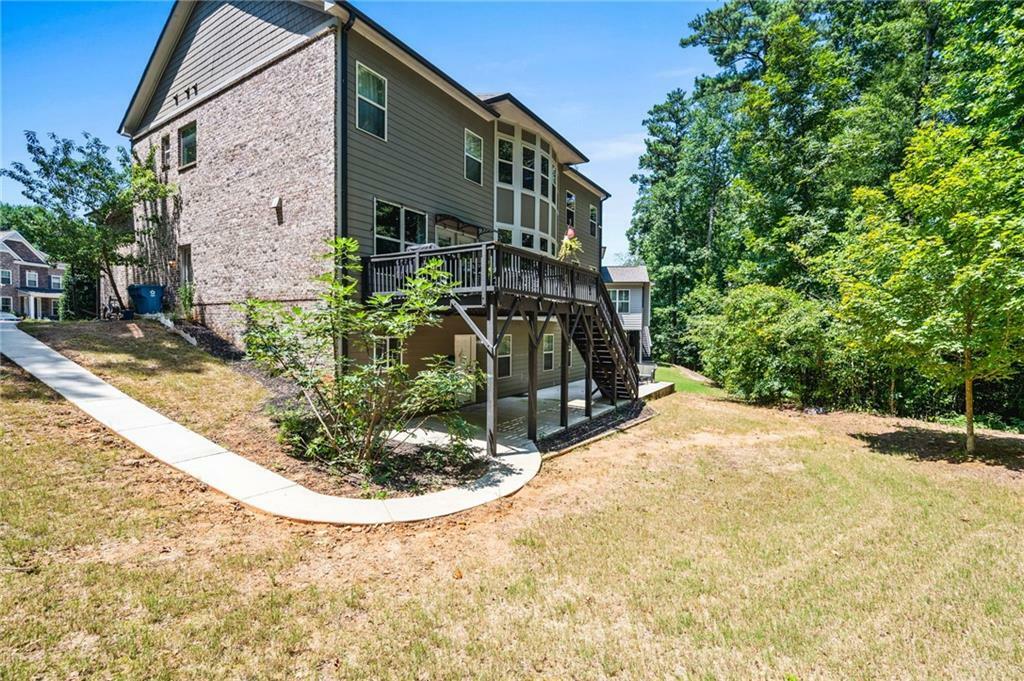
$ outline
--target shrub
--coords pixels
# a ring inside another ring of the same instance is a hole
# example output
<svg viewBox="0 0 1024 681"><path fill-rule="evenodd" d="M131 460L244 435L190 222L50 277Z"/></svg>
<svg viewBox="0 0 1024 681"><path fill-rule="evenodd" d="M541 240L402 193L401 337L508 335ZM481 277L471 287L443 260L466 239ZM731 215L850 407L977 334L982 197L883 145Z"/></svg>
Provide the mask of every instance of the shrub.
<svg viewBox="0 0 1024 681"><path fill-rule="evenodd" d="M816 398L823 374L825 360L824 351L830 318L822 305L789 290L755 283L732 291L722 299L720 312L700 315L691 319L689 338L697 345L705 373L729 391L751 401L762 403L793 401L804 404Z"/></svg>
<svg viewBox="0 0 1024 681"><path fill-rule="evenodd" d="M413 375L403 360L406 343L419 327L440 325L440 299L450 294L454 285L437 259L428 261L414 274L407 277L401 295L376 295L364 302L359 298L357 275L360 269L358 242L352 239L334 239L326 256L336 265L337 276L333 271L316 278L322 288L316 304L310 307L285 307L278 303L250 299L241 307L248 321L243 337L249 358L273 375L285 377L298 387L302 405L280 417L281 437L302 455L332 465L371 469L386 458L389 441L410 434L428 414L436 413L447 426L447 452L456 459L467 456L470 428L458 413L463 396L480 382L480 372L459 366L444 357L429 358L425 369ZM335 352L338 339L346 340L349 353Z"/></svg>
<svg viewBox="0 0 1024 681"><path fill-rule="evenodd" d="M177 294L178 302L181 312L182 317L190 322L193 318L195 294L195 288L193 282L184 282L178 287Z"/></svg>

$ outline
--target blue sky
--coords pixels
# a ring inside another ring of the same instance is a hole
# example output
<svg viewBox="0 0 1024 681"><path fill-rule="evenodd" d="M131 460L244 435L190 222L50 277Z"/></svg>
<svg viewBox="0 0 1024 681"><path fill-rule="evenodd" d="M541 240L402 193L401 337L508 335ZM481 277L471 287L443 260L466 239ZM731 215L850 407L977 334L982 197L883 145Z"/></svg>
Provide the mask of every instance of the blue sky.
<svg viewBox="0 0 1024 681"><path fill-rule="evenodd" d="M643 117L673 87L690 88L696 75L714 70L711 59L703 49L680 49L677 41L686 34L688 21L708 8L704 3L615 3L611 2L505 3L360 2L358 6L464 85L476 92L511 91L592 158L581 170L614 195L606 204L604 225L609 264L627 250L625 235L636 193L629 180L643 147ZM115 132L170 8L170 2L0 2L0 163L25 160L23 129L74 136L86 130L113 145L127 143ZM4 180L0 188L3 201L23 202L18 185Z"/></svg>

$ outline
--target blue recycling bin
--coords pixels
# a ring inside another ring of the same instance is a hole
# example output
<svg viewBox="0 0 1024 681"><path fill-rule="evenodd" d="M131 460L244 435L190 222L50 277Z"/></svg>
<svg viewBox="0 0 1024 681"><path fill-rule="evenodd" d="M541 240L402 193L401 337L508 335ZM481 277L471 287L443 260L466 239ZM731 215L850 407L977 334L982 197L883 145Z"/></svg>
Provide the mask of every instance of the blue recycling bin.
<svg viewBox="0 0 1024 681"><path fill-rule="evenodd" d="M164 289L163 285L133 285L128 286L128 294L135 312L141 314L156 314L162 312Z"/></svg>

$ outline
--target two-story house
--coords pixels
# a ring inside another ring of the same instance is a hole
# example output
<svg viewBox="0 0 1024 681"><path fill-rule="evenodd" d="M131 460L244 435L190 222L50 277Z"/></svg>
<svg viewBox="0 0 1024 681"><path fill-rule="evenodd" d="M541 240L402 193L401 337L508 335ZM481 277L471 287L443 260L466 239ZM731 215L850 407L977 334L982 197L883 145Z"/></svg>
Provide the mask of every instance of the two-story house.
<svg viewBox="0 0 1024 681"><path fill-rule="evenodd" d="M63 293L66 265L52 262L49 256L34 246L18 232L12 231L0 231L0 312L12 313L26 318L43 319L55 319L58 315L58 304Z"/></svg>
<svg viewBox="0 0 1024 681"><path fill-rule="evenodd" d="M528 434L536 438L537 389L561 384L563 426L568 422L568 382L585 379L587 415L596 391L612 399L637 397L636 367L600 276L603 189L577 169L588 160L580 150L512 94L475 95L348 2L179 0L173 7L120 127L141 158L154 149L161 173L181 190L173 206L154 207L165 220L160 239L142 239L149 266L122 273L128 283L194 284L200 319L219 334L238 342L244 323L233 306L250 296L302 305L315 299L312 278L330 264L318 258L330 236L356 237L364 255L363 294L399 290L405 277L427 258L440 258L460 286L442 327L421 330L404 350L406 362L415 370L436 353L486 367L487 386L471 399L487 401L489 439L493 450L498 395L530 394ZM571 226L584 246L576 264L556 261L557 247ZM384 338L379 352L393 351Z"/></svg>
<svg viewBox="0 0 1024 681"><path fill-rule="evenodd" d="M637 362L651 362L652 346L650 330L650 320L651 282L645 266L603 266L601 270L602 277L606 285L615 310L627 335L630 349Z"/></svg>

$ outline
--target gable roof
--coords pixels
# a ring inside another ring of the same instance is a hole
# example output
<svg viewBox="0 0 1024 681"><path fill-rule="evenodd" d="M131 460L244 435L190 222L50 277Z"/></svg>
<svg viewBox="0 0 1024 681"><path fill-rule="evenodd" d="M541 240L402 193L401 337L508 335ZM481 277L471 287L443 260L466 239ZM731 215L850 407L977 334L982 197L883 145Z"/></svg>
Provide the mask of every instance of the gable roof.
<svg viewBox="0 0 1024 681"><path fill-rule="evenodd" d="M587 157L553 128L510 93L506 93L494 95L482 95L482 100L496 110L503 120L519 124L525 121L528 127L538 127L545 131L555 139L555 145L560 161L567 164L584 163L590 161Z"/></svg>
<svg viewBox="0 0 1024 681"><path fill-rule="evenodd" d="M15 230L0 231L0 250L6 250L21 262L50 267L49 255L34 247L25 237ZM66 268L63 264L58 263L54 266L59 269Z"/></svg>
<svg viewBox="0 0 1024 681"><path fill-rule="evenodd" d="M601 269L602 279L607 283L650 283L646 266L603 266Z"/></svg>

